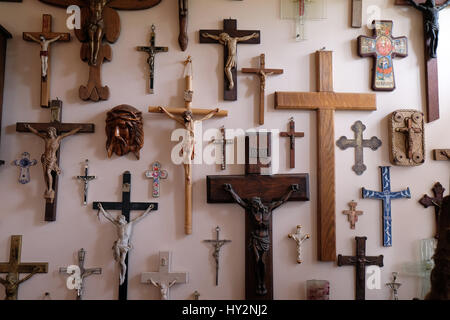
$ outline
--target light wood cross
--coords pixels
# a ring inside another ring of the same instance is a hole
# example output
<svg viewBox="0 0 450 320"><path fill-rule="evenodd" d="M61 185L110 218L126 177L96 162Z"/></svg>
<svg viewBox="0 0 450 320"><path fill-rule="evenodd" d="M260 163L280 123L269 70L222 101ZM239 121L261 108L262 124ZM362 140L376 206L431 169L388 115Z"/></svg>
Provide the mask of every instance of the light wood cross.
<svg viewBox="0 0 450 320"><path fill-rule="evenodd" d="M335 167L334 144L334 116L335 110L358 111L376 111L376 96L372 94L344 93L334 93L333 88L332 51L316 51L317 92L313 93L305 92L275 92L275 109L300 110L313 110L317 112L318 170L318 257L320 261L334 261L336 257L335 196Z"/></svg>

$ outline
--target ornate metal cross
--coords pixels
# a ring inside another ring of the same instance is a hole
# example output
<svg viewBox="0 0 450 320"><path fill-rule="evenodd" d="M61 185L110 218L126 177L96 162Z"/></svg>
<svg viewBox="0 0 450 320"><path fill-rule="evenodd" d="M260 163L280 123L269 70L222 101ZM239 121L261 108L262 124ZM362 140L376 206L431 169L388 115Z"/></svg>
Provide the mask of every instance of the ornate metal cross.
<svg viewBox="0 0 450 320"><path fill-rule="evenodd" d="M292 239L296 242L297 250L297 263L300 264L302 263L301 256L301 246L303 242L311 238L309 234L302 235L301 232L302 225L297 225L296 229L296 233L294 233L288 234L288 238Z"/></svg>
<svg viewBox="0 0 450 320"><path fill-rule="evenodd" d="M83 203L85 206L87 205L88 191L89 182L97 178L95 177L97 176L89 176L89 160L87 159L85 160L84 171L84 175L82 176L77 176L77 179L82 180L84 184L84 190Z"/></svg>
<svg viewBox="0 0 450 320"><path fill-rule="evenodd" d="M419 203L423 205L426 208L433 206L435 211L435 215L436 229L435 239L438 239L438 233L439 219L440 209L443 201L445 189L438 181L434 186L432 190L434 195L434 197L429 197L429 196L425 194L419 201Z"/></svg>
<svg viewBox="0 0 450 320"><path fill-rule="evenodd" d="M20 167L19 183L24 184L26 184L30 182L30 167L35 165L37 164L37 160L36 159L30 160L30 154L27 152L23 152L22 155L21 159L16 159L13 163L15 166Z"/></svg>
<svg viewBox="0 0 450 320"><path fill-rule="evenodd" d="M386 287L387 286L391 289L393 297L393 300L399 300L398 297L398 290L401 286L402 284L397 282L398 272L392 272L392 282L388 283L386 283Z"/></svg>
<svg viewBox="0 0 450 320"><path fill-rule="evenodd" d="M289 131L287 132L280 132L280 137L285 137L290 139L290 168L295 168L295 138L305 137L304 136L304 132L295 132L295 122L293 118L290 118L289 127Z"/></svg>
<svg viewBox="0 0 450 320"><path fill-rule="evenodd" d="M168 173L166 170L162 170L161 168L161 164L157 161L152 164L152 170L149 170L145 172L146 177L150 179L153 179L153 191L152 193L154 198L158 198L160 195L160 179L167 179L168 177Z"/></svg>
<svg viewBox="0 0 450 320"><path fill-rule="evenodd" d="M348 220L350 223L350 227L351 229L355 229L355 225L358 220L358 216L363 214L363 211L356 210L357 202L353 201L352 200L349 204L350 210L344 210L343 213L344 214L348 216Z"/></svg>
<svg viewBox="0 0 450 320"><path fill-rule="evenodd" d="M224 244L231 242L231 240L220 240L220 235L219 237L220 229L218 225L215 230L216 230L216 239L214 240L202 240L205 242L212 244L214 247L214 251L212 255L213 256L215 260L216 272L215 280L216 286L218 286L219 272L219 266L220 250Z"/></svg>

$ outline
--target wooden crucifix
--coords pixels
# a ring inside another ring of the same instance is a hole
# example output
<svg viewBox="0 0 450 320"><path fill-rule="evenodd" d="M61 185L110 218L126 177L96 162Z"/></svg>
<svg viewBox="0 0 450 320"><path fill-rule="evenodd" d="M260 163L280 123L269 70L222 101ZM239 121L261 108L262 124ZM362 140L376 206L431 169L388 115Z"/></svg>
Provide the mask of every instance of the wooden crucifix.
<svg viewBox="0 0 450 320"><path fill-rule="evenodd" d="M215 279L215 285L218 286L219 274L219 270L220 264L219 266L220 259L219 261L220 255L220 251L222 247L226 244L231 242L231 240L220 239L220 229L218 225L215 230L216 230L216 239L204 240L202 241L208 243L214 246L214 251L212 255L215 261L215 272L216 270Z"/></svg>
<svg viewBox="0 0 450 320"><path fill-rule="evenodd" d="M280 132L280 137L285 137L290 139L290 168L295 168L295 138L305 137L304 136L304 132L295 132L295 122L293 118L291 118L289 124L289 131L287 132Z"/></svg>
<svg viewBox="0 0 450 320"><path fill-rule="evenodd" d="M6 278L0 278L0 282L5 288L5 300L17 300L19 285L33 276L38 273L48 273L48 263L37 263L33 262L23 263L21 261L22 239L22 235L12 235L11 238L10 255L9 262L4 263L0 263L0 273L5 273L7 274ZM26 273L29 274L20 280L19 277L21 273Z"/></svg>
<svg viewBox="0 0 450 320"><path fill-rule="evenodd" d="M363 214L363 211L357 210L356 211L357 202L356 202L352 200L349 204L350 210L344 210L342 213L348 217L348 221L350 222L350 227L351 229L355 229L355 225L358 220L358 216Z"/></svg>
<svg viewBox="0 0 450 320"><path fill-rule="evenodd" d="M75 29L75 35L82 44L80 55L82 60L89 64L89 78L86 86L80 86L79 91L79 97L83 100L90 100L96 102L100 100L107 100L110 94L108 86L102 86L101 75L101 66L105 60L112 61L112 52L111 47L107 44L103 44L104 38L109 43L114 43L118 40L120 33L120 18L116 10L141 10L150 8L160 3L162 0L39 0L47 4L66 8L73 4L81 7L81 29Z"/></svg>
<svg viewBox="0 0 450 320"><path fill-rule="evenodd" d="M0 142L1 140L1 125L2 119L3 99L3 95L5 76L6 58L7 40L13 37L12 36L1 24L0 26ZM0 166L4 164L4 160L0 160Z"/></svg>
<svg viewBox="0 0 450 320"><path fill-rule="evenodd" d="M40 76L41 84L40 103L42 108L48 108L50 101L50 77L51 56L50 54L51 44L55 42L66 42L70 41L70 33L54 32L52 30L52 16L49 14L44 14L42 24L42 32L23 32L23 39L26 41L32 41L38 43L41 49L40 54L41 72Z"/></svg>
<svg viewBox="0 0 450 320"><path fill-rule="evenodd" d="M287 201L309 201L309 174L295 174L263 175L263 169L270 170L271 133L261 133L247 133L245 143L246 148L245 175L219 176L207 176L207 203L236 203L245 209L246 240L245 260L246 300L273 300L273 266L272 243L272 215L274 210L282 205Z"/></svg>
<svg viewBox="0 0 450 320"><path fill-rule="evenodd" d="M218 43L224 45L224 100L231 101L237 100L237 44L260 44L260 31L254 30L237 30L237 20L233 19L224 19L223 24L223 30L200 30L200 43Z"/></svg>
<svg viewBox="0 0 450 320"><path fill-rule="evenodd" d="M259 124L264 126L264 121L265 99L265 94L266 80L267 76L275 74L283 74L284 70L282 69L265 69L265 54L260 54L260 68L243 68L241 73L251 73L255 74L259 76L260 84L260 96L259 119Z"/></svg>
<svg viewBox="0 0 450 320"><path fill-rule="evenodd" d="M396 38L392 36L393 25L393 21L385 20L374 20L372 23L374 28L373 31L373 37L361 36L358 37L358 55L361 57L373 57L374 63L372 81L372 89L375 91L392 91L396 89L393 61L394 57L406 57L408 54L408 39L405 37L398 37Z"/></svg>
<svg viewBox="0 0 450 320"><path fill-rule="evenodd" d="M433 206L434 208L435 213L436 231L435 238L438 239L439 217L440 211L442 204L444 196L445 188L440 184L442 183L436 182L432 190L435 197L431 197L425 194L418 202L426 208Z"/></svg>
<svg viewBox="0 0 450 320"><path fill-rule="evenodd" d="M106 219L107 219L116 226L117 230L118 239L113 245L114 259L119 263L120 269L119 300L127 300L128 278L128 251L132 249L131 236L134 224L152 212L158 210L158 203L136 202L131 202L131 173L127 171L123 173L122 194L122 202L93 202L93 209L101 211ZM130 211L146 211L136 218L132 219L130 217ZM105 210L117 210L122 212L115 219Z"/></svg>
<svg viewBox="0 0 450 320"><path fill-rule="evenodd" d="M182 151L182 161L185 171L185 233L188 235L192 233L192 162L195 156L194 147L196 138L195 135L195 127L196 123L209 119L215 116L220 117L228 116L228 111L217 108L212 110L204 109L193 109L192 106L193 91L192 84L192 61L190 55L185 62L185 83L186 89L184 93L185 108L177 108L149 107L149 113L165 113L168 117L182 125L186 129ZM198 120L194 120L193 115L204 116Z"/></svg>
<svg viewBox="0 0 450 320"><path fill-rule="evenodd" d="M62 123L62 100L52 100L50 103L51 121L47 123L30 123L18 122L16 125L16 132L29 132L33 133L44 140L45 144L45 150L41 158L41 162L43 167L44 177L46 188L44 195L46 201L45 212L45 221L56 221L58 181L58 177L61 172L59 167L60 149L61 140L70 135L81 133L95 133L95 125L91 123Z"/></svg>
<svg viewBox="0 0 450 320"><path fill-rule="evenodd" d="M335 190L335 167L334 144L334 116L335 110L376 111L376 96L372 94L342 93L334 93L333 86L332 51L316 51L317 92L313 93L293 92L275 92L275 109L302 110L313 110L317 112L318 168L317 172L318 178L318 257L319 261L336 261L336 232L335 221L336 217Z"/></svg>
<svg viewBox="0 0 450 320"><path fill-rule="evenodd" d="M352 265L356 267L356 277L355 282L356 286L355 291L356 300L365 300L365 285L366 281L365 279L366 269L365 271L366 266L376 265L383 268L383 255L375 256L366 256L366 243L367 237L355 237L356 243L356 256L343 256L339 254L337 263L339 267L341 266Z"/></svg>
<svg viewBox="0 0 450 320"><path fill-rule="evenodd" d="M351 24L352 28L361 28L362 26L362 0L352 0L352 17Z"/></svg>

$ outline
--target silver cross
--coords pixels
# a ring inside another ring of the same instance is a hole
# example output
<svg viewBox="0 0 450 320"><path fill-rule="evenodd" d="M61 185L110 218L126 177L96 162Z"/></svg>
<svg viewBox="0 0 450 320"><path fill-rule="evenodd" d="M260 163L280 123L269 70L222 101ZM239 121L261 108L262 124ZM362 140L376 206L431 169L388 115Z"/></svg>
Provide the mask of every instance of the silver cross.
<svg viewBox="0 0 450 320"><path fill-rule="evenodd" d="M214 247L214 251L212 255L214 257L216 265L216 286L218 286L219 266L219 262L220 250L223 245L227 243L231 242L231 240L219 240L219 237L220 229L218 225L216 228L216 239L214 240L203 240L204 242L211 243Z"/></svg>
<svg viewBox="0 0 450 320"><path fill-rule="evenodd" d="M89 176L89 162L87 158L85 161L84 172L84 176L77 176L77 179L83 180L84 182L84 200L83 202L85 206L87 205L88 187L89 182L94 179L96 179L96 176Z"/></svg>

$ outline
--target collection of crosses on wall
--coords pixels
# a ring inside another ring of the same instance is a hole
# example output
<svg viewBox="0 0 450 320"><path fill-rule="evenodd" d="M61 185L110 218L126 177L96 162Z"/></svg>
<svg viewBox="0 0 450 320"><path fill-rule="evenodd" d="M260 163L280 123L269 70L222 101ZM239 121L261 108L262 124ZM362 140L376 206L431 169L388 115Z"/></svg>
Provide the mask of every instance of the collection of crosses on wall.
<svg viewBox="0 0 450 320"><path fill-rule="evenodd" d="M289 201L309 201L309 174L264 175L261 170L271 168L271 133L246 133L245 140L245 175L221 176L207 176L207 203L236 203L246 210L246 243L250 244L245 254L246 299L273 299L272 211ZM318 231L318 260L323 261L336 261L336 236L334 112L338 110L376 111L376 94L338 93L333 91L332 52L323 50L316 51L317 92L275 92L275 109L300 110L313 110L317 112L318 158ZM45 221L56 221L59 165L59 148L63 138L80 133L94 133L95 125L88 123L62 123L62 100L50 100L51 72L50 48L54 42L70 41L70 33L52 32L52 17L44 13L41 32L23 32L23 39L40 44L40 57L41 107L49 109L51 117L50 123L17 122L16 132L31 132L45 141L45 151L41 158L46 188L45 192ZM138 10L152 8L162 0L39 0L45 3L62 7L74 4L82 7L81 28L74 31L81 44L81 59L89 65L89 77L87 85L79 87L79 97L83 100L108 100L110 89L101 82L101 67L103 62L112 60L112 50L109 44L117 41L120 33L120 19L116 10L131 9ZM439 111L436 52L438 39L435 32L426 32L427 100L427 118L417 110L397 110L389 116L389 134L390 160L393 165L406 166L418 166L425 162L424 123L439 119ZM119 266L119 300L127 300L128 266L128 254L131 247L131 234L134 224L158 209L158 203L144 202L131 202L131 172L123 173L122 202L93 202L93 208L116 227L120 238L113 245L114 258ZM229 115L226 110L193 108L192 60L190 56L185 62L184 107L149 107L148 112L164 114L181 125L188 133L182 149L185 173L185 234L192 234L192 164L195 140L194 129L195 122ZM407 37L393 38L393 21L374 21L374 37L358 37L358 52L361 57L374 56L372 90L392 91L396 88L392 58L408 56ZM109 111L106 118L107 156L133 154L139 159L144 140L142 112L130 105L119 105ZM259 44L261 40L260 30L237 30L237 19L224 19L222 30L199 30L200 43L218 43L224 45L224 100L237 100L237 44ZM19 285L37 273L47 273L48 263L20 263L21 236L13 235L11 239L10 262L0 264L0 273L7 273L6 278L0 280L6 291L6 299L17 299ZM382 191L372 191L362 188L362 198L383 200L383 246L392 247L391 199L411 198L410 188L395 192L391 191L390 167L384 165L381 169ZM383 256L369 257L365 255L366 237L356 237L356 257L338 255L337 266L356 265L356 299L365 299L365 267L369 265L383 266ZM168 299L170 286L188 282L188 273L170 273L171 252L160 252L160 271L143 273L140 282L151 284L161 290L161 299ZM335 142L340 149L355 148L355 162L352 169L359 176L367 169L363 159L364 148L378 149L382 143L376 136L367 140L362 136L367 127L359 120L351 126L355 139L342 137ZM78 253L78 265L60 269L61 273L68 274L67 285L77 291L77 299L82 299L84 291L84 279L91 274L101 274L101 268L84 269L86 251L82 248ZM438 30L438 12L450 3L440 0L433 6L423 1L395 0L396 5L410 4L424 13L425 30ZM260 68L243 68L241 72L259 75L260 87L259 124L264 125L265 85L267 75L284 73L282 69L265 69L265 54L260 54ZM443 196L444 188L438 183L433 188L434 198L424 195L419 202L426 208L432 205L435 209L436 240L442 227L442 210L450 199ZM149 77L149 92L154 94L156 53L168 52L168 48L155 46L156 28L151 25L150 46L139 46L136 50L148 53ZM179 0L179 44L182 52L188 48L188 0ZM157 160L145 174L153 182L153 198L160 197L160 181L168 177L168 173ZM30 181L30 167L38 163L25 151L13 164L19 168L19 182L24 185ZM0 25L0 124L7 39L12 36ZM289 131L279 133L281 137L289 138L290 168L295 168L295 138L304 137L304 132L295 132L295 120L291 118L288 124ZM204 241L212 245L216 271L215 284L219 284L220 249L232 240L220 239L218 226L215 239ZM235 141L226 138L226 131L224 127L220 128L221 137L212 141L220 146L222 171L226 169L226 148ZM97 177L89 175L89 161L85 160L83 174L76 177L84 184L83 204L88 205L88 183ZM301 263L301 246L311 235L301 233L301 224L295 232L288 235L297 245L297 264ZM357 204L353 199L349 204L350 210L343 210L353 230L363 211L356 210ZM361 1L353 0L352 15L352 27L361 27ZM450 160L450 150L434 150L434 160ZM396 299L399 286L394 273L392 283L388 284ZM322 298L329 295L328 282L319 285L324 291ZM140 216L131 220L130 211L143 211ZM107 210L121 211L115 218ZM26 277L19 279L19 273L28 273ZM299 0L301 9L305 10L303 0ZM198 299L199 293L195 292L194 297Z"/></svg>

